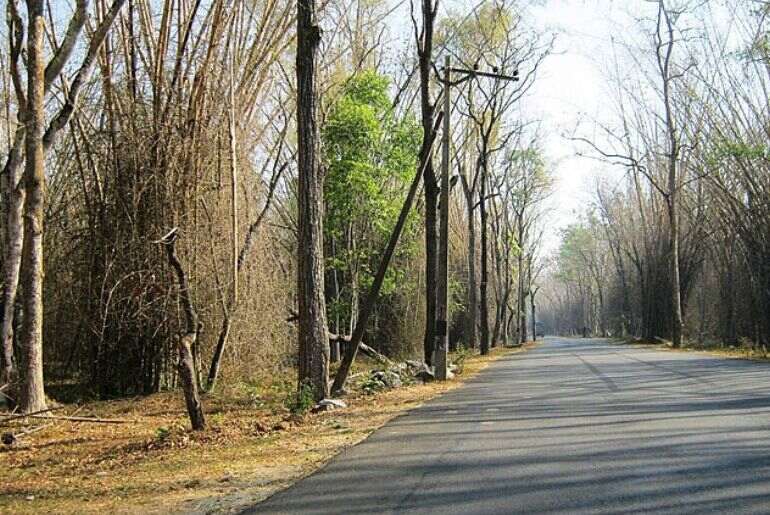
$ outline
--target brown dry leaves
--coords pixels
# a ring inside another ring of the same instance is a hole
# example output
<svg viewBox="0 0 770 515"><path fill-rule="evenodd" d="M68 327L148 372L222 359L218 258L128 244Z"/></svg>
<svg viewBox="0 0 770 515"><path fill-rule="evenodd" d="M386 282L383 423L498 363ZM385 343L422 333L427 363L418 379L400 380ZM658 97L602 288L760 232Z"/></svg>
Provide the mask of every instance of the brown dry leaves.
<svg viewBox="0 0 770 515"><path fill-rule="evenodd" d="M473 357L466 362L464 374L456 381L412 386L382 392L372 396L350 396L348 409L308 416L300 420L289 417L277 398L269 399L259 408L225 393L205 400L209 427L204 433L189 432L180 394L174 392L133 399L88 404L86 411L95 414L137 420L134 424L109 425L60 422L22 439L13 447L0 446L0 513L41 512L73 513L116 512L225 511L257 502L317 468L343 449L360 441L395 416L443 392L456 387L498 357L518 350L496 350L489 358ZM25 424L20 420L17 430Z"/></svg>

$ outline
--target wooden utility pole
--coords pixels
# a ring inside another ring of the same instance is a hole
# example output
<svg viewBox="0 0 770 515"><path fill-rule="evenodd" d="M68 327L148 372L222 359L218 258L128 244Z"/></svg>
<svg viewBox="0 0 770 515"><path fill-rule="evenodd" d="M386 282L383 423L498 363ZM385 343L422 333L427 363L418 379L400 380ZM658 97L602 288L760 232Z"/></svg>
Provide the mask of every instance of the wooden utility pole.
<svg viewBox="0 0 770 515"><path fill-rule="evenodd" d="M518 81L518 70L514 71L512 76L498 74L496 67L493 73L481 72L476 69L470 70L450 67L450 58L446 55L444 66L444 75L441 81L444 87L443 97L444 111L442 146L442 166L440 200L440 231L438 249L438 268L436 310L435 340L433 362L434 360L436 378L442 380L447 379L448 325L448 244L449 179L450 157L450 109L451 87L458 85L470 79L478 77L486 77L498 80ZM450 75L453 71L463 77L452 83ZM487 316L483 310L481 316ZM482 196L483 203L485 192Z"/></svg>

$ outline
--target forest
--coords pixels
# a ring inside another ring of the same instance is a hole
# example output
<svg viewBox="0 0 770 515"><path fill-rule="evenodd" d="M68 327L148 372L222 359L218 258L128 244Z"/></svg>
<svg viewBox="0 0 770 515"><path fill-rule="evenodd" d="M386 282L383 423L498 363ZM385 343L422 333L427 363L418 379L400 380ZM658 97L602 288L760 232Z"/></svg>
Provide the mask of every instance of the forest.
<svg viewBox="0 0 770 515"><path fill-rule="evenodd" d="M1 128L0 223L0 398L1 458L22 478L4 491L22 499L44 475L54 498L56 480L69 474L56 446L100 441L99 449L82 445L71 454L90 464L126 457L162 461L173 449L212 448L251 455L254 435L297 434L296 445L314 431L357 432L316 464L377 429L372 422L358 432L323 413L347 409L378 424L470 378L494 359L533 350L543 334L684 347L741 348L766 356L770 337L770 3L765 0L640 0L623 4L637 31L607 35L601 115L568 128L531 107L549 60L563 53L559 32L537 18L552 0L479 0L473 3L406 0L6 0L0 55ZM578 194L563 190L567 171L556 156L565 148L575 148L572 157L596 167L584 203L565 216ZM83 435L73 439L58 434L68 423ZM34 477L35 467L63 467ZM563 90L580 78L559 77Z"/></svg>
<svg viewBox="0 0 770 515"><path fill-rule="evenodd" d="M648 32L647 52L638 55L632 47L619 45L618 55L633 54L634 71L617 67L611 74L613 111L609 123L597 125L598 138L576 133L572 137L583 155L609 164L619 172L593 182L590 205L561 231L559 247L550 259L550 274L543 289L549 303L543 319L553 333L586 334L668 340L675 346L688 345L746 348L764 353L770 339L770 228L768 130L770 118L767 98L770 56L767 21L770 11L767 2L739 2L720 5L733 10L717 16L702 4L676 9L661 3Z"/></svg>
<svg viewBox="0 0 770 515"><path fill-rule="evenodd" d="M480 349L527 341L538 264L543 205L553 182L535 123L518 116L517 105L533 84L539 66L552 49L554 35L535 28L517 2L487 2L438 17L435 2L398 7L411 13L410 26L392 28L393 7L385 2L308 2L88 0L52 5L42 1L7 2L6 50L2 62L4 112L2 381L6 402L26 413L48 410L47 395L74 391L82 398L109 399L183 388L194 427L204 427L201 396L221 385L291 373L298 377L298 392L310 388L315 401L329 397L330 368L343 360L334 388L341 390L359 344L391 358L415 357L433 366L437 320L441 320L451 348ZM463 84L442 83L438 63L446 58L465 72ZM444 284L444 314L437 315L439 285ZM445 223L439 209L442 187L447 194ZM446 249L441 280L440 248Z"/></svg>

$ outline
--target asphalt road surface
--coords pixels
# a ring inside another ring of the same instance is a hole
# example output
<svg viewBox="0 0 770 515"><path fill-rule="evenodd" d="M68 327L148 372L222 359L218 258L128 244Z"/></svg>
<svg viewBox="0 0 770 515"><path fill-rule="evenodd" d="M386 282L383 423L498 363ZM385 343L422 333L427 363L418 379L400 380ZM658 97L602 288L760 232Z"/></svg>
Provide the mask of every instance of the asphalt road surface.
<svg viewBox="0 0 770 515"><path fill-rule="evenodd" d="M499 360L470 382L385 425L362 443L341 454L320 471L253 508L250 513L324 514L409 513L453 514L458 513L770 513L770 366L762 363L612 344L601 340L548 338L540 348Z"/></svg>

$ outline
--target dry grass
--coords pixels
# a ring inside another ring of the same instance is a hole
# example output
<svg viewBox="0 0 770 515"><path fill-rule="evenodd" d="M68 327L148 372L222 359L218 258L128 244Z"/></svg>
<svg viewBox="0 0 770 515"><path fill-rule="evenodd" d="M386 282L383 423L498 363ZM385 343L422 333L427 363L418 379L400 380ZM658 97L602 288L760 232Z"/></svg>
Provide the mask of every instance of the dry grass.
<svg viewBox="0 0 770 515"><path fill-rule="evenodd" d="M750 343L752 342L743 342L738 345L725 346L717 342L713 343L705 343L699 344L695 342L684 342L680 348L673 348L670 342L666 341L649 341L638 339L625 341L624 344L650 346L662 350L673 352L686 352L690 353L695 352L724 358L739 359L743 359L757 361L770 361L770 354L764 346L757 346Z"/></svg>
<svg viewBox="0 0 770 515"><path fill-rule="evenodd" d="M764 348L756 348L752 346L733 346L707 345L686 344L678 350L668 346L662 346L667 350L674 352L698 352L723 358L742 359L756 361L770 361L770 356Z"/></svg>
<svg viewBox="0 0 770 515"><path fill-rule="evenodd" d="M286 392L283 386L226 392L205 400L210 429L198 434L188 432L180 394L171 392L137 399L91 403L82 407L77 414L130 419L136 423L115 425L58 422L19 441L14 447L0 447L0 513L29 513L149 513L226 511L253 504L313 471L343 449L359 442L396 415L419 406L422 402L457 386L499 357L523 349L497 349L488 357L475 356L466 360L463 374L451 382L409 386L368 396L352 394L347 409L292 419L282 404Z"/></svg>

